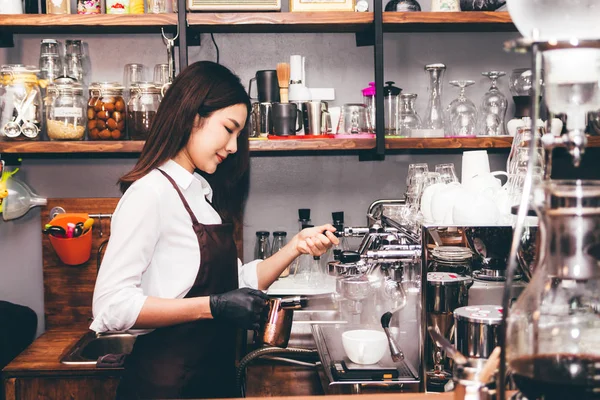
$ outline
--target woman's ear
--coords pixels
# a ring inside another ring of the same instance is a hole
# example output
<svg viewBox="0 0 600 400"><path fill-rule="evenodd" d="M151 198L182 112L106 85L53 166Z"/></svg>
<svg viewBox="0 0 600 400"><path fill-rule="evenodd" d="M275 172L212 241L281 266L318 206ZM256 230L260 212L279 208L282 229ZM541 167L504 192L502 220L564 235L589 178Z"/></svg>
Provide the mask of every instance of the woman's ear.
<svg viewBox="0 0 600 400"><path fill-rule="evenodd" d="M193 128L197 129L198 128L200 127L201 123L201 118L198 113L195 117L194 119Z"/></svg>

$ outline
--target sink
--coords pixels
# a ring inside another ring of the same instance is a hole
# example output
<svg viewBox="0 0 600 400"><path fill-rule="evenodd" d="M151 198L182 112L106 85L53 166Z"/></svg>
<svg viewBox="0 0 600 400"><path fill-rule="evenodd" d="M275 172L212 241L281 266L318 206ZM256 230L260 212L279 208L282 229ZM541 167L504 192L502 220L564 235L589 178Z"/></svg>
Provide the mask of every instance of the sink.
<svg viewBox="0 0 600 400"><path fill-rule="evenodd" d="M79 339L65 354L61 359L61 363L71 365L95 365L98 358L108 354L129 354L132 350L137 336L125 333L103 334L98 334L94 332L88 332Z"/></svg>

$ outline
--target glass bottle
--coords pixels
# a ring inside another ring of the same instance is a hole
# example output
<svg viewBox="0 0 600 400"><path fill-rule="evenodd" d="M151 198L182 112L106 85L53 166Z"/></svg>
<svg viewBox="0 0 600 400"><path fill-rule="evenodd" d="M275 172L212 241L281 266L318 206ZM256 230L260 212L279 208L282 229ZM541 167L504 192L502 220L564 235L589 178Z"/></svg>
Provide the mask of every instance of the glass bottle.
<svg viewBox="0 0 600 400"><path fill-rule="evenodd" d="M367 108L367 113L371 124L371 128L375 126L376 112L376 100L375 96L376 92L375 86L375 82L370 82L369 87L362 89L363 101Z"/></svg>
<svg viewBox="0 0 600 400"><path fill-rule="evenodd" d="M264 259L268 258L271 253L269 241L270 232L266 231L256 231L256 240L254 254L254 259L260 259L264 260Z"/></svg>
<svg viewBox="0 0 600 400"><path fill-rule="evenodd" d="M140 82L131 88L129 99L127 106L127 127L130 140L147 140L151 127L162 99L160 88L153 83L145 82Z"/></svg>
<svg viewBox="0 0 600 400"><path fill-rule="evenodd" d="M527 398L562 399L597 398L600 385L598 378L600 361L600 240L600 181L568 181L546 181L534 190L533 202L541 221L540 257L532 279L511 310L508 319L507 342L507 359L517 386Z"/></svg>
<svg viewBox="0 0 600 400"><path fill-rule="evenodd" d="M286 240L287 232L281 231L274 231L273 234L273 238L271 250L271 255L276 253L283 248L286 244ZM289 266L280 274L280 278L283 278L289 276L290 270Z"/></svg>
<svg viewBox="0 0 600 400"><path fill-rule="evenodd" d="M429 94L429 98L423 123L423 128L427 129L444 130L444 115L441 98L442 94L443 79L446 68L444 64L436 63L438 64L430 64L425 66L425 71L429 72L429 85L428 90Z"/></svg>
<svg viewBox="0 0 600 400"><path fill-rule="evenodd" d="M36 74L41 71L35 66L26 66L19 64L11 64L0 67L0 106L0 137L4 140L39 140L43 118L43 103L40 86L45 85L45 81L39 80Z"/></svg>
<svg viewBox="0 0 600 400"><path fill-rule="evenodd" d="M87 111L89 140L124 140L126 131L125 116L126 107L123 95L123 87L120 83L114 82L96 82L91 84L89 90L90 96Z"/></svg>
<svg viewBox="0 0 600 400"><path fill-rule="evenodd" d="M403 89L393 86L394 82L389 80L384 88L384 110L385 132L386 135L399 135L398 122L399 100L400 93Z"/></svg>
<svg viewBox="0 0 600 400"><path fill-rule="evenodd" d="M404 94L400 94L399 114L398 118L399 132L400 136L411 136L413 130L420 128L422 123L420 118L415 109L415 102L418 94L408 93Z"/></svg>
<svg viewBox="0 0 600 400"><path fill-rule="evenodd" d="M46 114L47 116L46 127L49 140L81 140L84 138L86 125L86 117L84 113L86 109L86 104L83 95L83 89L81 85L77 83L55 84L47 90L52 99Z"/></svg>

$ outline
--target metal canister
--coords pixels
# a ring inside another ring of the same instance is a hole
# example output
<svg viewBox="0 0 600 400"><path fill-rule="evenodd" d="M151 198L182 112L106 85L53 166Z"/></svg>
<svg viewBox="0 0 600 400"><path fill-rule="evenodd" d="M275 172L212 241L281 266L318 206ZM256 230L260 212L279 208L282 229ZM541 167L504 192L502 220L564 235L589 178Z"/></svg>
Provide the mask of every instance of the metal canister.
<svg viewBox="0 0 600 400"><path fill-rule="evenodd" d="M456 347L461 353L470 358L488 359L495 347L499 345L501 318L502 320L502 307L493 305L481 305L462 307L454 310L455 330L455 343Z"/></svg>
<svg viewBox="0 0 600 400"><path fill-rule="evenodd" d="M455 273L441 272L429 272L427 276L427 311L438 314L447 313L451 313L457 308L467 305L468 299L468 290L473 283L473 279L469 276L461 275Z"/></svg>

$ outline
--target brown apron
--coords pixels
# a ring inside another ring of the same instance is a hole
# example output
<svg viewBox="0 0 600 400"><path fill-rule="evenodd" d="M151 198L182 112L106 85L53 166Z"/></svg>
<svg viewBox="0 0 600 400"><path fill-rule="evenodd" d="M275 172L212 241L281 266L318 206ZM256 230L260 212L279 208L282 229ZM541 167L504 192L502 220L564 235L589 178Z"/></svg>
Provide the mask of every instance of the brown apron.
<svg viewBox="0 0 600 400"><path fill-rule="evenodd" d="M166 327L157 329L147 334L138 336L131 354L127 357L124 373L117 392L117 399L176 398L217 398L239 396L235 380L236 328L226 323L209 319ZM231 224L203 225L199 223L174 180L165 171L159 170L171 183L179 195L185 208L190 215L194 231L198 239L201 256L200 266L194 284L185 298L205 296L227 292L238 288L237 252L233 236L233 228Z"/></svg>

